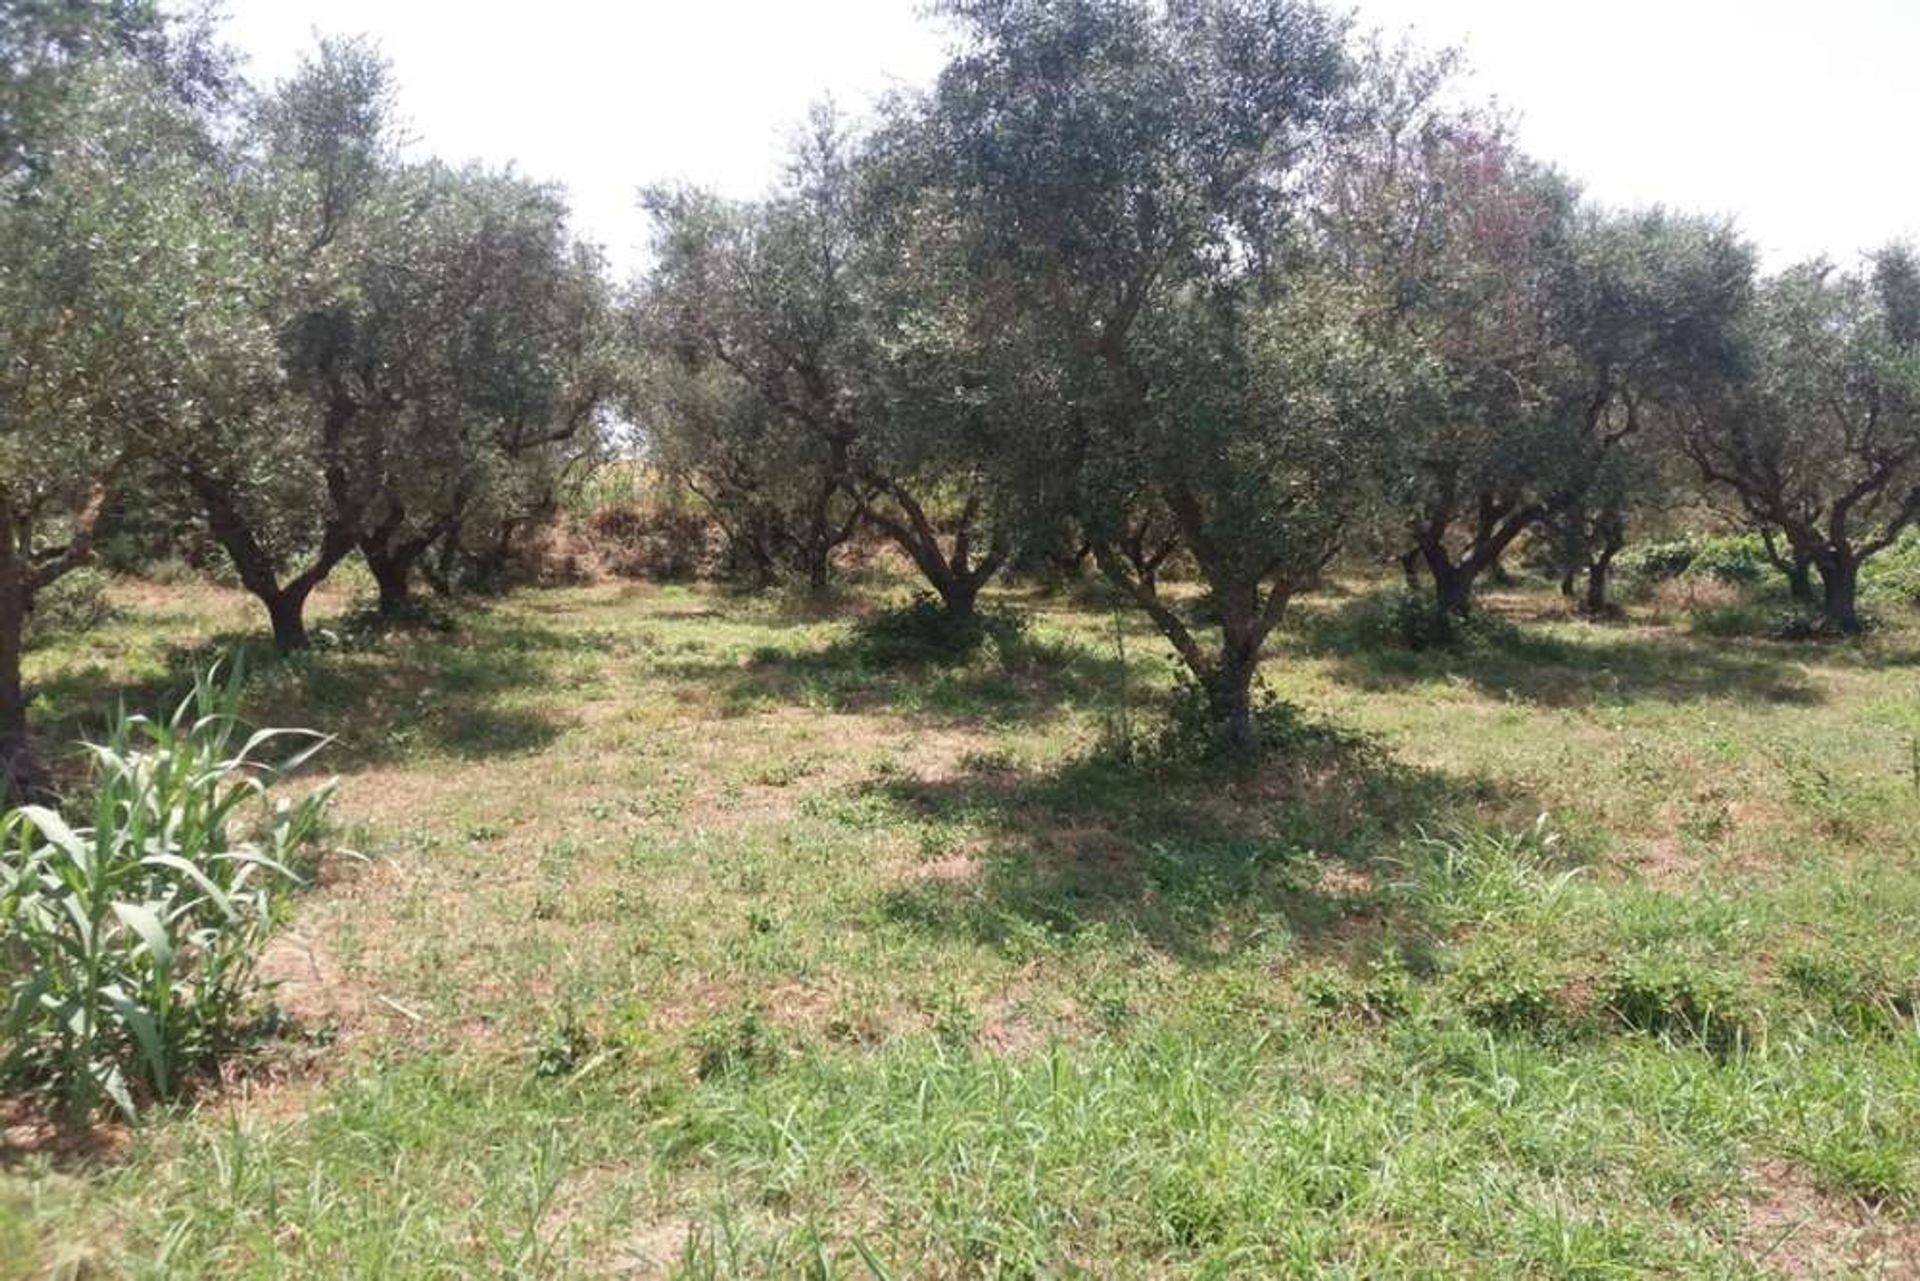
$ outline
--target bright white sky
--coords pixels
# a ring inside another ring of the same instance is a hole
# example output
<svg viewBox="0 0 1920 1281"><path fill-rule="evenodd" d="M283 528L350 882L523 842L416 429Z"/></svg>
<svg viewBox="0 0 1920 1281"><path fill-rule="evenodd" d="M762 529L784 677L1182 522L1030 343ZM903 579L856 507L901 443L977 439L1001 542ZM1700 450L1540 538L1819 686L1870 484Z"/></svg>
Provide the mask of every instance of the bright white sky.
<svg viewBox="0 0 1920 1281"><path fill-rule="evenodd" d="M1597 199L1623 205L1655 203L1734 215L1775 264L1821 252L1845 261L1883 241L1920 235L1920 172L1910 135L1920 117L1920 0L1359 0L1361 22L1467 51L1477 92L1518 112L1525 145L1581 180ZM626 269L643 257L647 226L633 203L637 187L685 179L744 197L760 192L777 170L784 143L810 103L827 95L856 113L887 88L927 83L941 63L942 40L911 0L547 0L539 4L471 0L230 0L230 35L263 80L286 73L316 32L372 34L396 66L403 114L419 147L453 160L480 158L564 183L572 192L580 228Z"/></svg>

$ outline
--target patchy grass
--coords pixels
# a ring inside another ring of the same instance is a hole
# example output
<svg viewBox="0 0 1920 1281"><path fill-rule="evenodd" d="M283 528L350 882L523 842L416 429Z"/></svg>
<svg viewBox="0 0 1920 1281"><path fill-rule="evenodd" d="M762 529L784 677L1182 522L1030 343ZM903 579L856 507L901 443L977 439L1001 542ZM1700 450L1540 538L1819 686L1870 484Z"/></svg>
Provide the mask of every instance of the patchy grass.
<svg viewBox="0 0 1920 1281"><path fill-rule="evenodd" d="M298 902L269 963L289 1031L222 1092L101 1149L47 1144L25 1123L9 1130L0 1187L0 1275L73 1267L140 1276L1267 1274L1906 1274L1920 1268L1920 797L1915 630L1895 626L1850 646L1707 637L1657 615L1602 626L1562 618L1545 597L1513 593L1465 648L1411 654L1392 646L1366 593L1308 603L1283 635L1268 681L1330 734L1251 774L1122 762L1114 727L1145 727L1173 669L1149 632L1090 603L1002 595L1030 623L938 663L879 650L853 620L695 588L609 586L524 594L462 613L454 631L354 637L256 676L254 716L339 731L340 815L371 862L330 868ZM166 689L194 654L254 625L244 600L209 588L123 588L113 622L35 654L43 717L62 729L92 724L116 695Z"/></svg>

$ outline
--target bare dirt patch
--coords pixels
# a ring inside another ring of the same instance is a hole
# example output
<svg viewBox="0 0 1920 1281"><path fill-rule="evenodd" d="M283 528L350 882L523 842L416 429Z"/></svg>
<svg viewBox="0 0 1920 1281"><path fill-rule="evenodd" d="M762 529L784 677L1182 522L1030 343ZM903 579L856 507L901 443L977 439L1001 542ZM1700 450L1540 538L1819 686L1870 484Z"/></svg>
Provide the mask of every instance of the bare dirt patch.
<svg viewBox="0 0 1920 1281"><path fill-rule="evenodd" d="M914 864L902 879L908 883L923 883L928 882L954 884L977 882L981 877L984 866L975 854L964 851L955 851L937 858Z"/></svg>
<svg viewBox="0 0 1920 1281"><path fill-rule="evenodd" d="M1742 1253L1757 1266L1786 1277L1806 1278L1848 1275L1920 1277L1920 1220L1875 1212L1857 1202L1821 1191L1805 1170L1783 1161L1768 1161L1754 1168L1749 1179L1756 1193L1747 1203L1746 1223L1739 1242Z"/></svg>
<svg viewBox="0 0 1920 1281"><path fill-rule="evenodd" d="M697 1238L697 1224L685 1216L667 1215L634 1230L617 1245L606 1260L606 1275L641 1281L667 1277Z"/></svg>
<svg viewBox="0 0 1920 1281"><path fill-rule="evenodd" d="M373 992L339 965L321 931L294 929L275 936L262 956L259 974L264 986L279 1009L303 1027L331 1029L336 1035L349 1035L365 1021L374 1001Z"/></svg>

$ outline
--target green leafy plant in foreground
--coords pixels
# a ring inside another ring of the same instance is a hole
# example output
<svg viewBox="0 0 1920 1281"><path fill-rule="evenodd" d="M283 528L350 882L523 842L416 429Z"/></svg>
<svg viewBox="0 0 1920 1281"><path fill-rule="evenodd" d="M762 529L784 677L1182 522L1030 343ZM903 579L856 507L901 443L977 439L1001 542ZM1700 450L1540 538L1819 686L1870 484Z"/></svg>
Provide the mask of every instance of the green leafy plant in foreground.
<svg viewBox="0 0 1920 1281"><path fill-rule="evenodd" d="M90 1115L108 1100L131 1118L138 1099L174 1096L188 1073L230 1047L237 1035L270 924L273 889L298 879L290 864L316 831L333 788L329 781L295 801L267 799L269 785L307 760L328 741L311 731L266 729L244 737L236 713L243 675L237 665L223 681L215 669L197 677L192 690L164 720L120 712L103 743L87 745L93 766L91 823L82 827L48 807L28 806L0 817L0 956L12 974L3 1015L7 1049L0 1071L57 1095L75 1117ZM291 738L299 748L274 764L262 759L270 748Z"/></svg>

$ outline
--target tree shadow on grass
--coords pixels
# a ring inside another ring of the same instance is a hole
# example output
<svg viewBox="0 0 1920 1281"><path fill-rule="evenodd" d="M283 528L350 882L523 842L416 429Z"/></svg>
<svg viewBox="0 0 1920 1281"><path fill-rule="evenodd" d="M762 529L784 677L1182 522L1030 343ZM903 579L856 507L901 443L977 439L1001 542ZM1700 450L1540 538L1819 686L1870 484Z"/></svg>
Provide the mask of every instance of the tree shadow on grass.
<svg viewBox="0 0 1920 1281"><path fill-rule="evenodd" d="M1363 952L1390 937L1415 945L1422 935L1393 886L1420 834L1499 819L1521 826L1538 810L1489 780L1460 780L1395 762L1377 743L1350 741L1240 774L1200 765L1138 766L1093 756L1041 774L994 769L937 781L889 777L870 785L893 805L922 821L978 833L966 875L932 874L908 878L885 892L879 908L885 919L1001 945L1033 927L1064 937L1093 924L1116 928L1189 963L1216 963L1281 930L1301 949L1331 953Z"/></svg>
<svg viewBox="0 0 1920 1281"><path fill-rule="evenodd" d="M1403 689L1437 681L1465 680L1484 693L1560 709L1604 703L1722 701L1810 706L1824 701L1824 692L1800 665L1807 657L1782 644L1698 639L1669 632L1651 633L1625 625L1589 625L1576 637L1521 628L1496 615L1486 615L1469 626L1455 645L1410 649L1396 631L1390 599L1371 595L1332 609L1301 611L1292 621L1282 642L1297 652L1328 661L1336 678L1371 691Z"/></svg>
<svg viewBox="0 0 1920 1281"><path fill-rule="evenodd" d="M36 693L45 713L36 720L35 732L54 754L72 759L72 744L100 737L117 707L151 715L168 710L190 689L194 675L216 662L244 662L249 678L242 714L254 725L306 728L333 735L337 741L315 762L318 769L342 774L424 756L472 761L507 758L540 751L567 727L545 699L532 704L519 697L551 687L557 661L571 654L618 652L619 640L598 633L558 630L513 616L465 612L454 630L359 635L291 657L280 657L254 633L224 633L166 650L160 670L134 675L106 661L76 662L36 683Z"/></svg>
<svg viewBox="0 0 1920 1281"><path fill-rule="evenodd" d="M856 633L816 649L798 652L765 645L736 660L710 657L661 658L656 666L661 673L703 687L715 697L724 713L744 714L771 704L805 704L842 712L885 711L956 723L1039 722L1071 707L1110 705L1118 692L1142 680L1116 659L1102 656L1070 641L990 640L972 654L939 660L923 656L900 656Z"/></svg>

